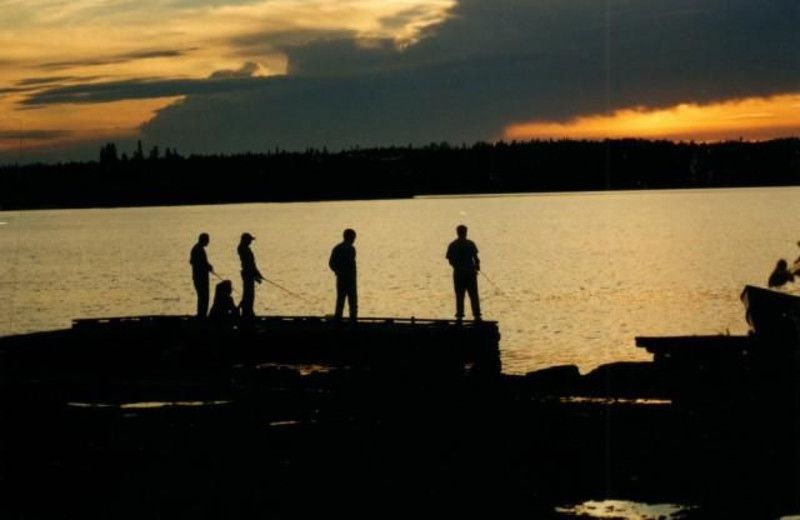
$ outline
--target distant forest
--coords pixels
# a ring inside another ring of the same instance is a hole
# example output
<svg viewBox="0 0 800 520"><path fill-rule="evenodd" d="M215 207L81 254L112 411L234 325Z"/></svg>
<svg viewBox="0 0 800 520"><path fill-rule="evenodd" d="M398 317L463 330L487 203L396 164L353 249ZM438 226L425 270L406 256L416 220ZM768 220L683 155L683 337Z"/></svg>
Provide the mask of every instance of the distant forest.
<svg viewBox="0 0 800 520"><path fill-rule="evenodd" d="M302 152L277 151L255 154L182 156L174 149L144 151L141 144L128 157L111 142L101 147L97 161L56 164L7 165L0 167L0 209L69 208L232 203L239 202L308 201L347 199L405 198L420 195L728 187L800 185L800 138L789 138L756 143L736 141L709 144L631 139L594 141L578 140L542 140L523 142L477 143L471 146L453 146L443 143L417 147L387 147L330 152L313 148Z"/></svg>

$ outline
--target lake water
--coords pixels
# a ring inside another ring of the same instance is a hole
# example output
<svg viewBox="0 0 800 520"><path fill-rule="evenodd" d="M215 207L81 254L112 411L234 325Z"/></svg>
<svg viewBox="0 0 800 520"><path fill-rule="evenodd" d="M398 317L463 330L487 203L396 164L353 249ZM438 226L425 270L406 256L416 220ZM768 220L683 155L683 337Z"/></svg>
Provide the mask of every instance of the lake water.
<svg viewBox="0 0 800 520"><path fill-rule="evenodd" d="M237 299L241 285L236 247L240 233L247 230L257 237L252 247L263 275L303 298L299 298L266 283L256 287L257 314L318 315L333 313L335 279L326 264L331 249L347 226L357 230L360 312L362 316L453 318L454 310L451 271L443 255L458 223L469 225L469 236L479 247L484 274L479 280L485 318L499 321L504 372L521 373L558 364L577 364L583 373L607 362L652 359L633 342L636 335L743 334L747 329L739 296L745 284L763 285L779 257L792 261L798 256L800 188L762 188L752 189L649 191L431 198L404 200L0 212L0 335L69 327L72 318L156 314L193 314L195 302L188 261L189 251L202 230L212 235L207 255L218 273L233 280Z"/></svg>

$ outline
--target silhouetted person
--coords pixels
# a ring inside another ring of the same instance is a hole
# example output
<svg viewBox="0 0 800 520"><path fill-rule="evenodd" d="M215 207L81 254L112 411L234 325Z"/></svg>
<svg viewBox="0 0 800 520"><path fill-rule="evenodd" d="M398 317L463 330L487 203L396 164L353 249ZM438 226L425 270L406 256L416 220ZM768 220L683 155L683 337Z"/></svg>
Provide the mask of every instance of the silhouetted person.
<svg viewBox="0 0 800 520"><path fill-rule="evenodd" d="M253 253L249 247L255 237L248 233L242 233L240 241L237 249L241 263L241 273L243 284L243 292L241 301L239 305L242 318L253 318L255 315L253 310L255 293L255 283L260 283L264 279L257 267Z"/></svg>
<svg viewBox="0 0 800 520"><path fill-rule="evenodd" d="M233 288L230 280L223 280L216 285L214 299L208 319L221 324L234 324L239 316L239 311L235 304L232 296Z"/></svg>
<svg viewBox="0 0 800 520"><path fill-rule="evenodd" d="M209 243L210 239L208 233L201 233L198 238L198 242L192 247L190 255L190 263L192 267L192 276L194 285L197 295L197 318L205 318L208 312L209 298L209 273L213 271L213 267L208 261L205 248Z"/></svg>
<svg viewBox="0 0 800 520"><path fill-rule="evenodd" d="M336 275L336 297L335 316L337 320L342 318L345 298L348 302L350 319L355 322L358 312L358 304L356 276L356 251L354 245L356 233L353 229L346 229L343 233L343 241L332 249L329 261L329 267Z"/></svg>
<svg viewBox="0 0 800 520"><path fill-rule="evenodd" d="M481 313L478 293L477 276L480 269L480 262L476 245L472 241L467 239L467 226L459 225L456 229L458 238L450 243L447 250L446 257L453 269L453 277L456 300L456 317L459 321L463 319L464 313L464 303L465 293L469 294L473 317L477 320L481 320Z"/></svg>
<svg viewBox="0 0 800 520"><path fill-rule="evenodd" d="M769 287L779 287L789 282L794 282L794 276L788 269L787 261L781 258L777 263L775 268L769 277L768 284Z"/></svg>

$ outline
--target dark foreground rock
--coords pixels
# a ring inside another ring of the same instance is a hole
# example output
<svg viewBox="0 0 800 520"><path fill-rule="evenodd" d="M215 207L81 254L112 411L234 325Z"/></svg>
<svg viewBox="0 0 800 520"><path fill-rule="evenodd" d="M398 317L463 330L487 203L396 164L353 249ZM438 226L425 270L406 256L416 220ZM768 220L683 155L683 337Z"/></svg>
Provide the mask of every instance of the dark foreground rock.
<svg viewBox="0 0 800 520"><path fill-rule="evenodd" d="M0 339L0 519L220 519L417 516L563 519L560 507L591 500L610 499L695 506L681 518L773 519L800 511L800 442L796 364L753 354L767 350L758 338L699 338L647 341L658 350L655 363L615 363L581 376L576 367L555 367L519 377L500 373L497 324L377 320L349 325L318 318L272 318L234 329L217 329L176 317L141 318L83 322L71 330Z"/></svg>
<svg viewBox="0 0 800 520"><path fill-rule="evenodd" d="M696 517L771 518L797 510L797 417L770 410L722 408L699 415L666 402L645 405L624 398L576 399L560 394L545 394L525 377L501 376L493 378L411 376L387 371L338 370L307 375L284 368L272 368L263 373L240 378L223 391L202 397L207 404L173 402L168 406L66 402L49 394L3 395L0 440L0 518L306 518L332 514L374 518L388 515L490 517L560 518L555 507L591 499L609 498L696 505Z"/></svg>

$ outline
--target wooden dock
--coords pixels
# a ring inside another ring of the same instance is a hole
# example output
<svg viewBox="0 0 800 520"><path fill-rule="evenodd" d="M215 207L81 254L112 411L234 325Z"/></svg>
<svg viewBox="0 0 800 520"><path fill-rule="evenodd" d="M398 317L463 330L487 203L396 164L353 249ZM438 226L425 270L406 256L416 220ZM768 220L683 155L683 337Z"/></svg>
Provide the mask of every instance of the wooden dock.
<svg viewBox="0 0 800 520"><path fill-rule="evenodd" d="M325 370L342 368L400 378L425 378L441 380L466 376L497 377L501 372L498 323L491 321L456 321L407 318L361 318L355 322L310 316L267 316L229 326L224 326L186 316L136 316L75 320L70 329L19 335L0 338L0 374L5 385L27 388L33 380L38 386L51 385L54 392L77 388L117 393L124 387L197 388L223 387L243 377L261 379L267 386L276 372L269 367Z"/></svg>

